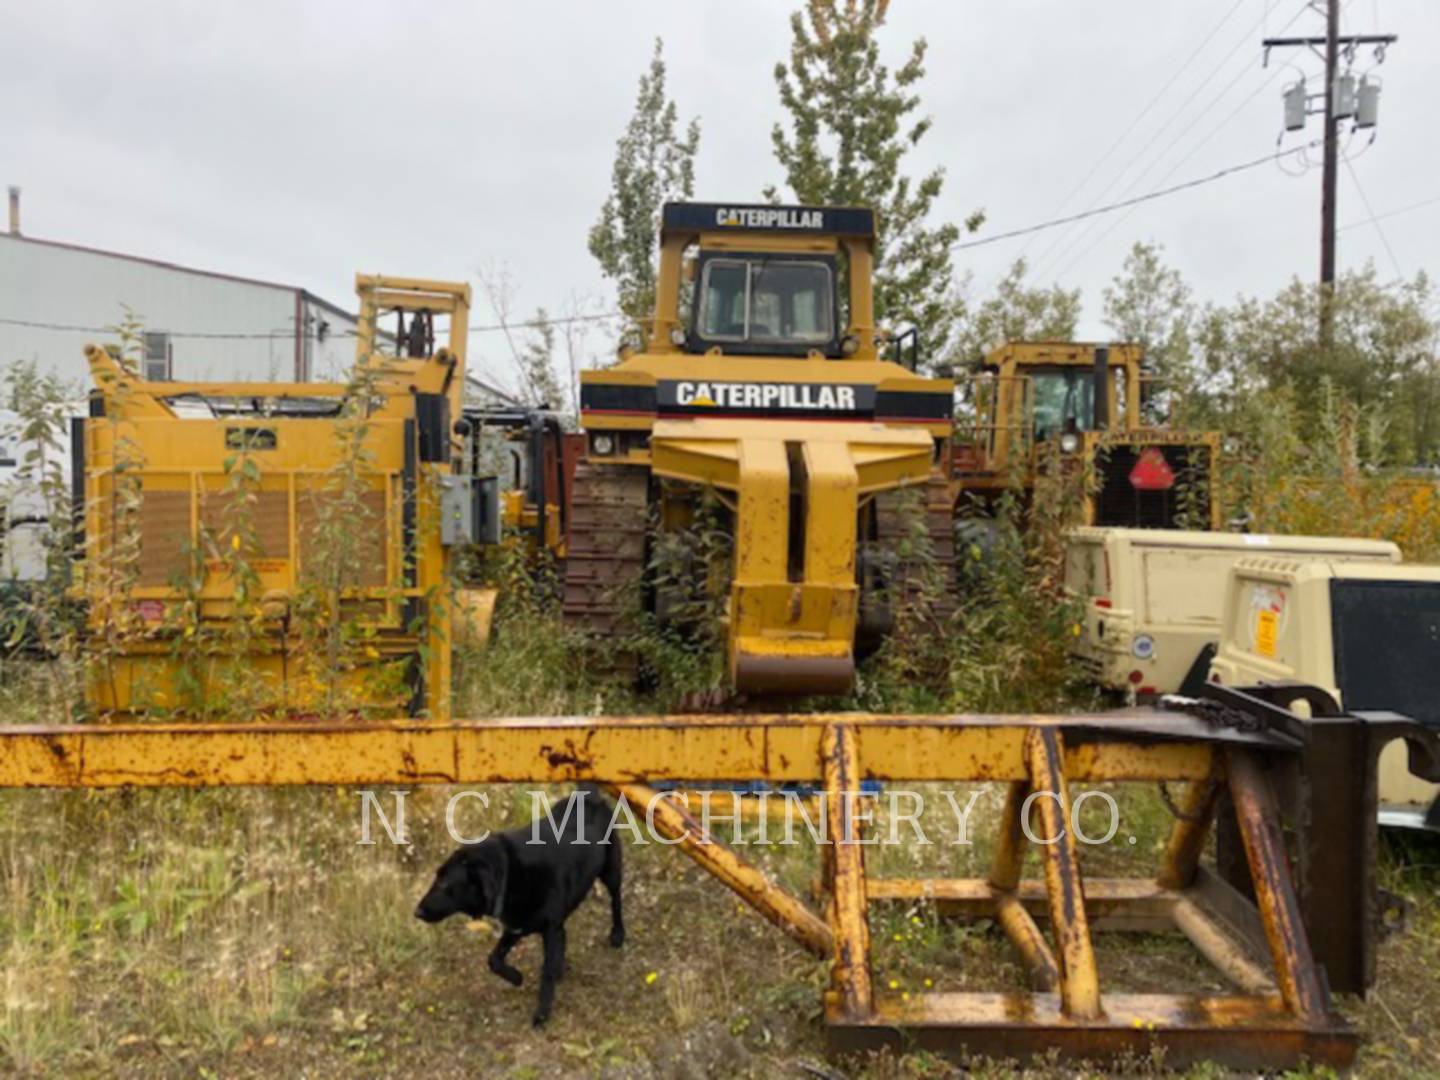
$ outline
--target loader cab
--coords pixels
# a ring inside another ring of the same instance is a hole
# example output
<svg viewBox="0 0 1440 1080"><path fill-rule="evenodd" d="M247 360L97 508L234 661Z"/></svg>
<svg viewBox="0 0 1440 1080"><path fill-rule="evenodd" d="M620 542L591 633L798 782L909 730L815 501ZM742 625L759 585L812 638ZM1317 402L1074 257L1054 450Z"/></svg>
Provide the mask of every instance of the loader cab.
<svg viewBox="0 0 1440 1080"><path fill-rule="evenodd" d="M1131 409L1138 402L1141 373L1141 351L1138 346L1037 342L1006 344L987 356L987 366L997 373L1010 392L1001 403L1013 410L1020 408L1029 415L1030 434L1038 444L1060 434L1110 430L1128 430L1138 426L1139 418Z"/></svg>
<svg viewBox="0 0 1440 1080"><path fill-rule="evenodd" d="M1036 442L1043 442L1060 433L1095 430L1096 424L1096 381L1091 372L1074 366L1062 367L1043 366L1028 371L1033 407L1032 433Z"/></svg>
<svg viewBox="0 0 1440 1080"><path fill-rule="evenodd" d="M873 212L854 208L669 203L664 207L655 314L645 352L803 359L877 359L871 277L874 236Z"/></svg>
<svg viewBox="0 0 1440 1080"><path fill-rule="evenodd" d="M1141 348L1134 345L1096 345L1056 342L1005 343L985 356L970 391L979 435L988 459L1002 459L1010 445L1035 447L1062 436L1094 432L1134 430L1142 424L1138 408L1142 385Z"/></svg>

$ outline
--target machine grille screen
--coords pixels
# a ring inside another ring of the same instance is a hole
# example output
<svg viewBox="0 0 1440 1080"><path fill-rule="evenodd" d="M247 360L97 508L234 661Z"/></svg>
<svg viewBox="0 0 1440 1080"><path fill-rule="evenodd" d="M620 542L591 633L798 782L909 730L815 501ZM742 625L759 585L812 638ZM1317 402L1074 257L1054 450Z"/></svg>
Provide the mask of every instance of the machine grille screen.
<svg viewBox="0 0 1440 1080"><path fill-rule="evenodd" d="M1098 463L1100 489L1096 496L1095 524L1102 526L1157 528L1180 527L1182 515L1190 518L1190 528L1207 528L1209 519L1208 489L1204 482L1208 472L1208 449L1202 446L1164 445L1157 447L1176 478L1174 486L1164 490L1142 490L1135 487L1130 478L1145 447L1138 445L1113 445L1104 450Z"/></svg>
<svg viewBox="0 0 1440 1080"><path fill-rule="evenodd" d="M1392 581L1379 582L1337 579L1330 583L1337 687L1347 710L1391 710L1432 725L1440 725L1440 583Z"/></svg>

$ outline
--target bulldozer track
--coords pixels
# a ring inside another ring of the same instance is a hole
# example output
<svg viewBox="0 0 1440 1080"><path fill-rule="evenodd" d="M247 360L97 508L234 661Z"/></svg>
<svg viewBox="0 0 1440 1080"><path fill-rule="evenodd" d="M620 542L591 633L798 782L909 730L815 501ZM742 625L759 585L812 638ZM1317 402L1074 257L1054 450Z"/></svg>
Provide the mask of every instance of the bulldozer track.
<svg viewBox="0 0 1440 1080"><path fill-rule="evenodd" d="M576 467L571 506L569 543L565 571L563 612L566 624L596 637L611 637L623 631L625 618L636 602L636 592L645 568L649 474L646 469L629 466L581 462Z"/></svg>
<svg viewBox="0 0 1440 1080"><path fill-rule="evenodd" d="M956 604L955 539L950 487L944 476L933 473L922 490L924 523L930 546L929 558L939 575L941 588L930 605L930 614L936 619L944 619L954 612ZM876 543L884 550L897 551L912 535L912 511L906 511L907 494L905 488L876 495ZM924 587L925 577L922 558L901 559L897 569L901 597L907 605L919 597Z"/></svg>

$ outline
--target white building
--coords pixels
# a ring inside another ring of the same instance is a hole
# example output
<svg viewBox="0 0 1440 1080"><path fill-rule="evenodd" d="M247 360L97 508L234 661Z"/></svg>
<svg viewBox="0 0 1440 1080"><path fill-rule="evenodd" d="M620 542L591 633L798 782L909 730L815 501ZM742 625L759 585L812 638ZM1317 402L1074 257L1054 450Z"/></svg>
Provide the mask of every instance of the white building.
<svg viewBox="0 0 1440 1080"><path fill-rule="evenodd" d="M127 306L143 326L144 375L149 379L191 381L305 381L344 378L354 360L356 317L301 288L179 266L161 261L20 235L18 189L10 189L10 230L0 234L0 366L24 359L88 391L89 372L81 350L86 343L115 344L118 335L106 330L124 321Z"/></svg>

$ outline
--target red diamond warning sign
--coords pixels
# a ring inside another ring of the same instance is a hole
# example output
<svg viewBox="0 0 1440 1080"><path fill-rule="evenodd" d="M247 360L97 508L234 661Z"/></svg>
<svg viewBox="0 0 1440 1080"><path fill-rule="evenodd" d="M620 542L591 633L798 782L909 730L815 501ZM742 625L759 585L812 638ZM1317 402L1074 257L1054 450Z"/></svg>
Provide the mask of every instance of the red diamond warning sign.
<svg viewBox="0 0 1440 1080"><path fill-rule="evenodd" d="M1175 475L1159 448L1149 447L1142 451L1128 478L1133 488L1140 491L1169 490L1175 484Z"/></svg>

